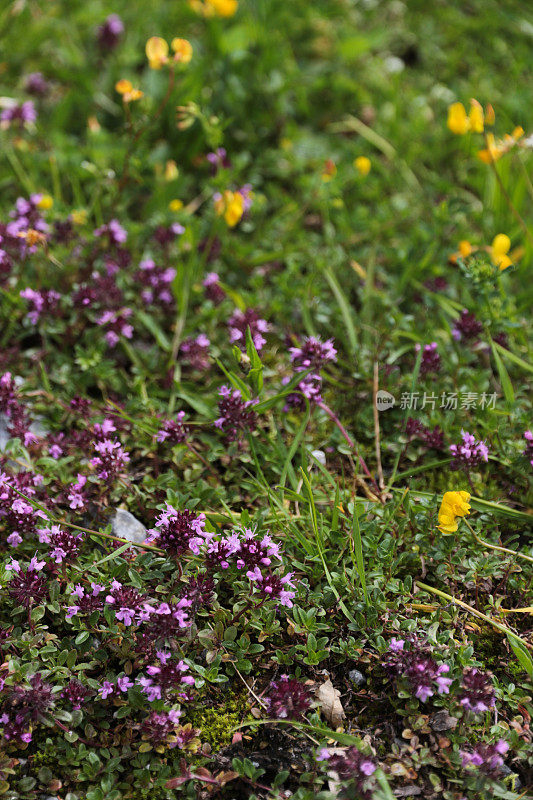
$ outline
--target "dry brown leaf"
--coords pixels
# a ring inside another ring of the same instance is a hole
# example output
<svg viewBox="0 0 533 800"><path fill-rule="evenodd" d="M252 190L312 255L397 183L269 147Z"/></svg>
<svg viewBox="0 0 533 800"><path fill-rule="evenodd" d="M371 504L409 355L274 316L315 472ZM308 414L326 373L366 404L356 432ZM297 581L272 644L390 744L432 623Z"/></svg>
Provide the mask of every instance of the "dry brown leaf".
<svg viewBox="0 0 533 800"><path fill-rule="evenodd" d="M330 678L316 690L316 698L323 714L327 721L331 723L334 728L338 727L341 723L345 716L344 710L340 701L340 691L334 688Z"/></svg>

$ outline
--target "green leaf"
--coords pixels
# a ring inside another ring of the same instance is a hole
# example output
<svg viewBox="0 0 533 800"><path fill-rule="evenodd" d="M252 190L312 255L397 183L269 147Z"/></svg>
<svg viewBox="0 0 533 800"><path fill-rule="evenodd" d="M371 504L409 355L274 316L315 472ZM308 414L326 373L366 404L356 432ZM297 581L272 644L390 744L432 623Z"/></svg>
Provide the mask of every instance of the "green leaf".
<svg viewBox="0 0 533 800"><path fill-rule="evenodd" d="M248 379L255 395L259 395L263 387L263 365L255 347L249 326L246 328L246 343L247 353L251 366L248 375Z"/></svg>
<svg viewBox="0 0 533 800"><path fill-rule="evenodd" d="M362 541L359 522L357 512L357 507L354 503L353 524L353 552L352 556L355 555L355 564L359 578L362 587L366 605L369 604L366 582L365 569L363 555Z"/></svg>
<svg viewBox="0 0 533 800"><path fill-rule="evenodd" d="M136 311L137 317L153 336L160 348L166 352L170 352L171 346L168 338L152 316L141 310Z"/></svg>
<svg viewBox="0 0 533 800"><path fill-rule="evenodd" d="M238 376L234 372L228 371L219 359L215 359L217 365L226 376L233 386L238 390L239 390L245 400L251 400L251 394L249 389L246 383Z"/></svg>
<svg viewBox="0 0 533 800"><path fill-rule="evenodd" d="M327 268L324 271L325 276L338 303L344 323L348 339L349 351L354 354L357 348L357 337L352 313L352 309L348 301L331 269Z"/></svg>
<svg viewBox="0 0 533 800"><path fill-rule="evenodd" d="M527 673L533 679L533 661L530 654L525 646L518 640L508 634L507 638L512 649L520 665Z"/></svg>
<svg viewBox="0 0 533 800"><path fill-rule="evenodd" d="M505 399L510 406L514 403L515 397L513 387L509 375L493 340L489 337L494 360L498 371L500 381Z"/></svg>

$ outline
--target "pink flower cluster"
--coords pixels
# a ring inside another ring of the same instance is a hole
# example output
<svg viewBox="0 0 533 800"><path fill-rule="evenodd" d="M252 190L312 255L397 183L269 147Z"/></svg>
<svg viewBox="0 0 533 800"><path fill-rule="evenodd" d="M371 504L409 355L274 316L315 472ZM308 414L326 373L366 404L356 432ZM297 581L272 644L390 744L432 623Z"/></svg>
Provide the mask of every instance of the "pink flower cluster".
<svg viewBox="0 0 533 800"><path fill-rule="evenodd" d="M454 457L451 464L451 469L469 469L478 466L480 463L488 461L488 449L484 441L477 441L473 435L461 430L462 444L454 444L450 446L450 451Z"/></svg>

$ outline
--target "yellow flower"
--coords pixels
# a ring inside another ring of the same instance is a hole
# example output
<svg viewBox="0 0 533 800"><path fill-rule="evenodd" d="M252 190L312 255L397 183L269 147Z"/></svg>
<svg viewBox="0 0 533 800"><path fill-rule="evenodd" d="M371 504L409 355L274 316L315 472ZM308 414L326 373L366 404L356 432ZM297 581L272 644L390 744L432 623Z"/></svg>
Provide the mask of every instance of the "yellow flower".
<svg viewBox="0 0 533 800"><path fill-rule="evenodd" d="M193 52L192 46L188 40L180 38L174 38L171 43L171 47L175 54L173 59L187 65L191 60Z"/></svg>
<svg viewBox="0 0 533 800"><path fill-rule="evenodd" d="M324 182L328 182L332 180L336 176L337 172L336 166L332 160L330 158L325 162L322 174L322 179Z"/></svg>
<svg viewBox="0 0 533 800"><path fill-rule="evenodd" d="M460 240L458 247L458 251L452 254L449 259L451 263L456 264L459 258L463 259L469 256L479 248L473 246L469 241L465 240Z"/></svg>
<svg viewBox="0 0 533 800"><path fill-rule="evenodd" d="M124 103L128 103L139 99L143 96L143 92L136 88L134 88L130 81L126 79L120 79L115 85L115 89L118 93L122 95L123 101Z"/></svg>
<svg viewBox="0 0 533 800"><path fill-rule="evenodd" d="M87 218L88 214L86 209L76 210L72 211L70 216L72 221L75 225L83 225L87 222Z"/></svg>
<svg viewBox="0 0 533 800"><path fill-rule="evenodd" d="M239 192L234 192L227 189L222 196L218 197L215 201L215 210L219 217L223 215L227 225L230 227L235 227L242 217L244 212L244 196Z"/></svg>
<svg viewBox="0 0 533 800"><path fill-rule="evenodd" d="M469 502L471 495L465 491L451 491L444 494L438 515L439 529L443 534L450 534L456 532L458 528L457 518L464 517L470 513L470 507Z"/></svg>
<svg viewBox="0 0 533 800"><path fill-rule="evenodd" d="M462 135L470 131L477 133L482 133L484 129L484 116L482 107L476 99L470 99L471 106L469 115L468 116L462 103L458 102L454 103L449 107L447 124L449 129L455 134Z"/></svg>
<svg viewBox="0 0 533 800"><path fill-rule="evenodd" d="M183 208L183 202L179 199L175 199L171 200L169 204L169 209L174 212L177 212Z"/></svg>
<svg viewBox="0 0 533 800"><path fill-rule="evenodd" d="M152 69L161 69L162 66L168 62L168 54L169 50L168 43L160 37L154 36L155 37L150 37L146 43L145 50L149 63L149 67Z"/></svg>
<svg viewBox="0 0 533 800"><path fill-rule="evenodd" d="M223 17L231 17L236 13L238 6L238 0L202 0L189 0L190 7L197 13L201 14L206 17L211 17L217 15Z"/></svg>
<svg viewBox="0 0 533 800"><path fill-rule="evenodd" d="M489 164L498 160L510 150L524 134L523 128L519 126L513 130L512 134L506 134L503 139L496 141L493 134L488 133L486 138L487 148L477 152L478 157L485 163Z"/></svg>
<svg viewBox="0 0 533 800"><path fill-rule="evenodd" d="M369 173L371 169L371 162L369 158L365 156L359 156L354 160L353 164L355 168L361 176L366 177Z"/></svg>
<svg viewBox="0 0 533 800"><path fill-rule="evenodd" d="M165 180L170 181L177 179L179 176L179 171L175 161L173 160L167 160L165 167L165 171L164 176Z"/></svg>
<svg viewBox="0 0 533 800"><path fill-rule="evenodd" d="M508 254L511 246L510 238L505 234L500 233L495 237L489 250L493 262L501 271L512 265L512 262Z"/></svg>
<svg viewBox="0 0 533 800"><path fill-rule="evenodd" d="M482 107L477 100L473 99L469 102L471 102L471 107L469 116L470 130L476 133L482 133L484 129L484 116Z"/></svg>
<svg viewBox="0 0 533 800"><path fill-rule="evenodd" d="M42 210L50 210L53 206L53 199L49 194L44 194L37 203L37 207Z"/></svg>

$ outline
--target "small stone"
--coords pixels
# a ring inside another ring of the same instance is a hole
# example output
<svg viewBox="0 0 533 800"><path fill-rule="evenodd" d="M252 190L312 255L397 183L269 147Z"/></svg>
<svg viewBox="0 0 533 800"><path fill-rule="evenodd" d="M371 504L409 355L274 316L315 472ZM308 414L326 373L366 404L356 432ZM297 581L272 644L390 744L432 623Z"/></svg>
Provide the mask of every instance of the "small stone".
<svg viewBox="0 0 533 800"><path fill-rule="evenodd" d="M137 544L141 544L145 541L147 533L145 526L132 514L126 510L118 508L115 512L112 522L112 530L114 535L118 537Z"/></svg>
<svg viewBox="0 0 533 800"><path fill-rule="evenodd" d="M434 713L429 720L429 725L433 731L438 732L446 731L455 728L458 722L457 718L451 716L447 710L442 710Z"/></svg>
<svg viewBox="0 0 533 800"><path fill-rule="evenodd" d="M356 686L363 686L366 682L366 678L362 672L356 669L352 669L354 670L349 671L348 676L350 681Z"/></svg>

